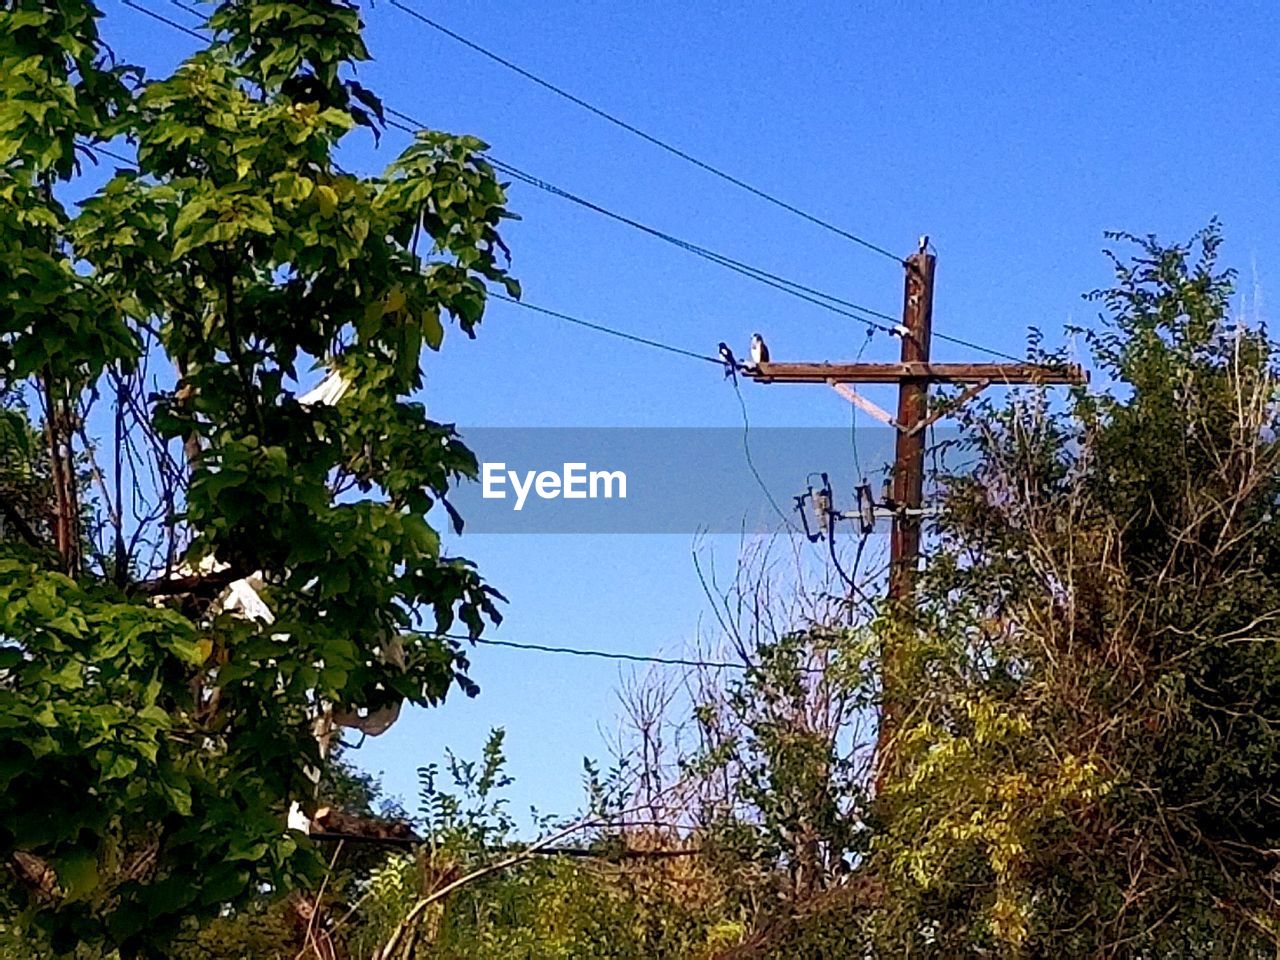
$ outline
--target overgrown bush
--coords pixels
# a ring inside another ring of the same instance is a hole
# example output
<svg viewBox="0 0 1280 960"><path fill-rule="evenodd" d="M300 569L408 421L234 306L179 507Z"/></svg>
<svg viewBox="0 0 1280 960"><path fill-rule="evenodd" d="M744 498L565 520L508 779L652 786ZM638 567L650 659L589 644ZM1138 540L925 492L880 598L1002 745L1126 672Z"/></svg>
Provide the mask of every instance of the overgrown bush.
<svg viewBox="0 0 1280 960"><path fill-rule="evenodd" d="M1036 393L970 411L965 434L977 467L951 479L939 546L928 566L911 681L918 698L899 741L901 775L890 783L875 865L888 884L882 915L884 948L929 955L1275 957L1280 911L1274 888L1280 856L1280 433L1275 343L1230 315L1231 276L1215 264L1220 238L1215 224L1186 246L1118 235L1138 248L1132 261L1116 260L1117 284L1092 296L1108 310L1100 329L1084 333L1104 382L1101 390L1079 390L1060 407Z"/></svg>

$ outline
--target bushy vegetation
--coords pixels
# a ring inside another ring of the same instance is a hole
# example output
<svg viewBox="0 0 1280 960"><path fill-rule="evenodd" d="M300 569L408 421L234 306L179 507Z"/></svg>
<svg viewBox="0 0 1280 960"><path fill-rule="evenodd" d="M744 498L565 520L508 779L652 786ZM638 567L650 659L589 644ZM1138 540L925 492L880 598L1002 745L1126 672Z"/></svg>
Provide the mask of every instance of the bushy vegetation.
<svg viewBox="0 0 1280 960"><path fill-rule="evenodd" d="M944 951L977 946L1032 956L1272 956L1280 917L1274 895L1280 774L1280 512L1280 412L1274 343L1230 312L1231 274L1218 268L1219 231L1213 225L1186 247L1120 235L1138 248L1133 259L1116 259L1117 284L1092 296L1108 311L1102 327L1085 333L1105 389L1079 390L1065 408L1048 407L1039 396L970 411L966 428L976 468L951 480L940 538L925 586L927 646L913 665L918 701L903 739L903 766L886 797L885 865L900 911L893 927L901 943L924 943L922 931Z"/></svg>
<svg viewBox="0 0 1280 960"><path fill-rule="evenodd" d="M1186 246L1132 238L1137 255L1116 261L1117 285L1095 295L1107 314L1088 338L1102 383L1056 403L1036 389L965 411L958 470L941 478L943 499L917 609L869 611L824 587L805 589L762 562L720 599L721 655L742 656L742 673L707 670L633 684L623 696L635 741L619 755L641 759L592 781L593 860L518 858L436 899L417 921L412 956L936 957L1272 957L1277 947L1275 872L1280 656L1273 628L1280 613L1280 458L1275 345L1229 311L1230 274L1217 268L1218 232L1213 226ZM422 811L431 841L416 860L393 860L377 873L378 942L442 886L433 870L468 872L501 862L514 837L501 806L461 808L451 801ZM879 662L890 644L911 704L879 756L874 753ZM492 762L458 780L484 793L501 781ZM621 860L621 851L691 851L686 857Z"/></svg>

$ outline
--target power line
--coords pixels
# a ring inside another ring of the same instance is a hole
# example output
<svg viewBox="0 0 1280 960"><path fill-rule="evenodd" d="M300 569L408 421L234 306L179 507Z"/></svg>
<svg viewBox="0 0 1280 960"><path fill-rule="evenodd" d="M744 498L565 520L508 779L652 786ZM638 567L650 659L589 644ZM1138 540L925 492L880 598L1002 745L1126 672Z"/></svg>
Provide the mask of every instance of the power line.
<svg viewBox="0 0 1280 960"><path fill-rule="evenodd" d="M745 671L760 668L759 664L728 661L720 661L689 658L632 654L623 652L591 648L569 647L486 638L476 638L461 634L433 634L438 638L470 642L483 645L504 647L521 651L663 665L697 667L712 669L725 669ZM799 666L798 670L803 673L824 674L826 668Z"/></svg>
<svg viewBox="0 0 1280 960"><path fill-rule="evenodd" d="M385 121L387 126L397 129L412 135L416 135L417 131L414 127L411 127L394 119L389 119ZM384 112L393 116L407 116L392 108L388 107L384 104ZM425 126L420 124L419 129Z"/></svg>
<svg viewBox="0 0 1280 960"><path fill-rule="evenodd" d="M512 176L521 182L562 198L659 239L702 258L841 316L855 320L879 331L895 336L901 335L896 317L778 275L685 240L611 210L546 181L490 154L484 154L486 160L496 169ZM385 107L385 112L393 118L386 121L387 125L411 135L428 126L419 119L391 107ZM933 336L976 351L1022 363L1023 358L934 330ZM887 321L888 325L868 318Z"/></svg>
<svg viewBox="0 0 1280 960"><path fill-rule="evenodd" d="M786 293L828 309L833 309L826 301L849 308L864 315L896 322L892 316L780 276L682 239L610 210L520 170L509 164L489 156L490 161L496 169L514 176L522 182L567 200L636 229L702 258ZM846 316L855 316L845 311L834 311Z"/></svg>
<svg viewBox="0 0 1280 960"><path fill-rule="evenodd" d="M724 362L721 358L699 353L609 327L558 311L525 302L495 291L489 291L490 295L496 298L531 311L552 317L598 332L675 354L712 363L724 367ZM100 146L86 145L87 149L96 150L123 163L134 164L132 160Z"/></svg>
<svg viewBox="0 0 1280 960"><path fill-rule="evenodd" d="M485 158L496 169L524 183L564 199L752 279L808 302L861 322L870 322L866 317L874 317L896 324L895 317L776 274L683 239L616 212L546 181L490 154L485 154ZM418 128L426 127L420 120L394 108L385 107L387 113ZM387 124L408 133L416 132L403 123L392 120ZM883 332L892 332L892 328L876 324ZM830 304L842 306L849 310L837 309Z"/></svg>
<svg viewBox="0 0 1280 960"><path fill-rule="evenodd" d="M720 358L698 353L658 341L646 338L554 310L528 303L500 293L490 291L490 295L504 301L535 312L563 320L576 325L615 337L679 355L712 363L722 367L726 364Z"/></svg>
<svg viewBox="0 0 1280 960"><path fill-rule="evenodd" d="M797 532L793 521L779 506L755 465L750 446L750 435L751 427L745 402L736 376L733 376L733 386L741 411L743 424L742 443L745 459L749 470L772 508L787 528Z"/></svg>
<svg viewBox="0 0 1280 960"><path fill-rule="evenodd" d="M812 303L833 309L813 297L847 307L864 314L894 322L895 317L788 279L682 239L615 212L548 182L486 153L486 158L495 168L512 176L523 182L641 231L710 261ZM197 39L208 40L204 35L131 0L121 0L127 5ZM419 120L392 107L385 107L387 113L420 128L427 126ZM194 15L202 15L200 11L181 0L166 0L172 5ZM400 123L388 121L388 125L413 135L415 130ZM845 311L834 311L848 316Z"/></svg>
<svg viewBox="0 0 1280 960"><path fill-rule="evenodd" d="M132 0L120 0L123 4L159 22L167 25L203 42L208 42L208 37L189 27Z"/></svg>
<svg viewBox="0 0 1280 960"><path fill-rule="evenodd" d="M446 27L399 0L390 0L391 4L426 25L538 85L663 150L711 174L812 223L899 263L903 262L902 258L886 249L803 210L712 165L682 150L557 86Z"/></svg>
<svg viewBox="0 0 1280 960"><path fill-rule="evenodd" d="M207 19L205 11L201 10L192 4L188 3L183 0L166 0L173 6L183 10L195 16L199 17L203 20Z"/></svg>
<svg viewBox="0 0 1280 960"><path fill-rule="evenodd" d="M932 336L939 339L983 353L995 356L1018 363L1026 362L1026 357L1021 357L993 348L985 346L960 338L935 331L933 331Z"/></svg>
<svg viewBox="0 0 1280 960"><path fill-rule="evenodd" d="M721 358L699 353L659 341L643 337L558 311L526 302L495 291L489 291L489 295L506 302L537 313L559 319L572 324L621 339L686 357L724 366L724 362ZM100 146L85 144L86 148L96 150L121 162L133 165L134 161Z"/></svg>
<svg viewBox="0 0 1280 960"><path fill-rule="evenodd" d="M870 324L868 317L876 317L894 323L895 317L805 285L684 240L601 206L561 188L486 153L486 158L496 169L509 174L524 182L648 234L702 258L829 311ZM132 0L121 0L128 6L197 39L208 40L205 36ZM395 108L385 107L387 113L422 128L426 126L419 120ZM410 134L417 132L403 123L389 120L388 125ZM168 1L189 12L189 7L178 0ZM874 324L884 332L893 333L893 328Z"/></svg>
<svg viewBox="0 0 1280 960"><path fill-rule="evenodd" d="M886 314L787 279L675 237L609 210L554 186L491 156L485 155L490 163L529 184L548 191L643 231L749 277L834 313L875 327L888 334L899 335L896 318ZM207 43L208 37L133 0L120 0L123 4L191 37ZM976 351L1022 363L1023 358L961 338L934 331L932 336ZM421 20L468 45L473 44L396 0L390 0L393 4ZM618 336L703 359L719 361L634 337L617 331L605 330ZM799 214L865 245L864 241L796 209ZM389 107L385 111L420 127L426 126L409 115ZM399 122L388 120L387 125L413 135L416 130ZM753 193L757 190L713 168L707 167L712 172L725 177ZM868 319L868 316L884 319L895 326L883 326ZM482 52L520 72L519 68L477 47ZM167 0L177 6L195 13L192 8L178 0ZM902 263L902 258L873 246L871 247ZM787 204L761 193L765 198L791 209ZM679 151L655 140L661 146L683 156ZM695 158L686 157L692 163L704 165ZM646 133L634 130L638 135L651 139ZM557 88L551 87L557 92L576 100ZM609 120L617 119L605 114ZM583 102L588 109L596 110ZM544 82L530 76L538 83Z"/></svg>
<svg viewBox="0 0 1280 960"><path fill-rule="evenodd" d="M751 665L726 661L710 661L687 658L631 654L619 651L557 646L483 638L471 638L460 635L447 634L448 639L469 640L478 644L503 647L525 651L640 663L724 669L746 670Z"/></svg>
<svg viewBox="0 0 1280 960"><path fill-rule="evenodd" d="M819 298L852 308L870 316L893 321L891 316L793 281L676 237L610 210L539 179L486 153L486 159L498 170L509 173L524 182L550 192L663 240L689 252L816 305L867 324L884 332L893 333L893 328L876 323L867 317L836 309ZM677 353L716 363L720 360L608 328L509 298L502 297L510 302L616 336ZM425 126L419 120L388 106L386 112L421 127ZM412 128L392 120L387 125L411 134L416 131ZM102 148L101 152L127 163L133 162ZM129 0L121 0L144 12L152 13Z"/></svg>
<svg viewBox="0 0 1280 960"><path fill-rule="evenodd" d="M532 305L503 294L491 291L491 295L504 301L596 331L630 341L695 359L703 360L723 367L727 364L724 359L700 354L667 344L645 338L543 307ZM750 472L774 511L788 529L797 530L792 520L781 508L756 467L750 447L750 433L751 427L744 399L734 370L733 386L742 414L743 428L742 443L746 462Z"/></svg>
<svg viewBox="0 0 1280 960"><path fill-rule="evenodd" d="M113 159L117 161L131 166L135 165L136 161L130 158L124 156L100 145L89 143L83 143L82 145L86 150L95 151Z"/></svg>
<svg viewBox="0 0 1280 960"><path fill-rule="evenodd" d="M865 477L860 460L857 437L858 406L850 403L851 417L851 427L850 438L855 469L857 473L856 480L860 483L865 481ZM854 363L859 363L874 335L873 327L868 326L866 336L855 357Z"/></svg>

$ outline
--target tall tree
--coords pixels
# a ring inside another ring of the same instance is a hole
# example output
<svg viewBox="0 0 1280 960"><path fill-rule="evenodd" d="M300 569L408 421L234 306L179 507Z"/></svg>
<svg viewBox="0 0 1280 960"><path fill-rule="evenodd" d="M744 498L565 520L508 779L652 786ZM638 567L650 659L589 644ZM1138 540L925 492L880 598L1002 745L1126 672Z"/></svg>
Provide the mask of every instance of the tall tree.
<svg viewBox="0 0 1280 960"><path fill-rule="evenodd" d="M110 943L129 956L160 956L183 918L210 913L267 885L282 889L315 859L307 843L283 828L287 801L306 795L322 759L316 726L440 701L455 683L474 693L462 647L440 633L480 634L497 597L466 560L444 556L426 512L444 501L451 483L477 466L456 433L409 399L423 385L420 353L441 348L446 318L472 336L485 308L487 281L518 295L497 229L507 214L503 190L475 139L422 132L381 177L353 176L333 161L340 140L360 127L379 132L381 103L350 76L367 54L356 7L334 0L285 3L226 0L211 12L212 42L159 82L115 65L100 41L93 3L10 0L0 13L0 383L6 395L0 590L0 852L26 879L27 916L62 948L73 942ZM124 135L138 158L72 212L60 203L95 144ZM329 402L298 402L305 379L313 368L331 371ZM36 477L40 495L17 497L21 479Z"/></svg>

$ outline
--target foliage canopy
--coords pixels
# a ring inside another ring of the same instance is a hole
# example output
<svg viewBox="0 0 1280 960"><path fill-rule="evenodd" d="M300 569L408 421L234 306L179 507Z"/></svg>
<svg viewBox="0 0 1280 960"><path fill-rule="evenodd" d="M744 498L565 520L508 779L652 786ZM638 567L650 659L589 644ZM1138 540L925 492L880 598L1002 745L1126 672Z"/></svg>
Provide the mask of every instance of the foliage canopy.
<svg viewBox="0 0 1280 960"><path fill-rule="evenodd" d="M4 526L0 549L0 858L27 857L26 914L61 946L76 942L117 944L126 955L159 955L182 921L254 895L264 883L282 891L314 859L307 844L282 829L288 800L308 796L321 753L314 726L441 700L455 683L474 693L461 646L437 635L462 629L475 636L496 616L495 595L466 560L445 556L425 515L476 462L454 431L409 399L422 385L421 350L441 348L446 319L471 336L483 316L488 281L518 295L497 229L507 214L503 192L476 139L424 132L380 177L353 176L333 160L341 139L362 127L378 132L381 104L351 73L367 57L357 8L345 2L278 3L226 0L211 12L212 41L162 80L114 63L99 36L93 3L15 0L0 10L0 376L3 395ZM71 208L80 163L98 158L93 145L126 138L137 162ZM343 385L336 403L299 402L303 382L318 365ZM226 588L249 578L270 615L238 614Z"/></svg>

